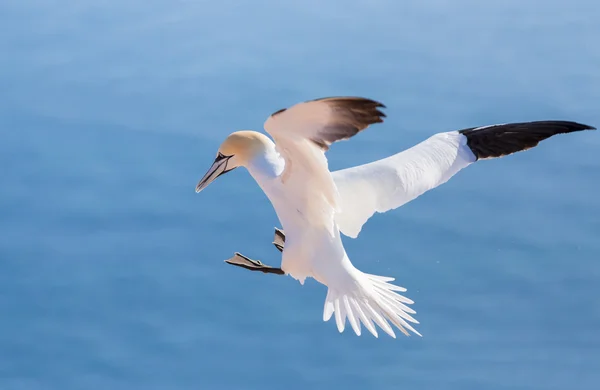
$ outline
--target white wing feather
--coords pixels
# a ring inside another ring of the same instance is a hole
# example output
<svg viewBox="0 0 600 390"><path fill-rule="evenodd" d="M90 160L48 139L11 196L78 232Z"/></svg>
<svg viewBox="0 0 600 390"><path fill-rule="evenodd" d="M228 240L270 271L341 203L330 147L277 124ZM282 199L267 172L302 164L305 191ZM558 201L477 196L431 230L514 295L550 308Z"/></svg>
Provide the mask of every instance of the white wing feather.
<svg viewBox="0 0 600 390"><path fill-rule="evenodd" d="M318 188L322 189L323 194L331 204L335 205L337 197L337 192L329 171L325 153L314 143L309 141L328 123L330 116L330 110L327 105L316 102L299 103L284 111L269 117L264 125L265 130L273 137L277 149L284 159L286 168L281 178L286 181L294 170L305 170L313 173L312 180L318 184Z"/></svg>
<svg viewBox="0 0 600 390"><path fill-rule="evenodd" d="M384 212L399 207L424 193L446 182L459 171L479 159L497 158L533 148L540 142L555 135L596 129L592 126L570 121L547 120L502 124L477 127L436 134L412 148L384 159L360 166L333 172L332 176L340 194L341 209L335 218L342 233L351 237L357 237L364 223L376 212Z"/></svg>
<svg viewBox="0 0 600 390"><path fill-rule="evenodd" d="M327 98L297 104L287 109L276 112L267 119L264 125L265 130L273 137L278 151L285 160L285 168L281 176L282 181L300 200L299 204L302 214L314 223L324 223L333 225L333 212L338 209L339 201L338 191L329 171L328 164L325 153L333 142L351 137L371 124L381 122L384 115L376 108L384 106L379 103L368 99L349 97Z"/></svg>
<svg viewBox="0 0 600 390"><path fill-rule="evenodd" d="M340 195L340 210L335 217L337 225L342 233L353 238L357 237L366 221L376 212L382 213L399 207L447 181L459 171L476 161L476 157L466 144L466 137L456 131L437 134L407 150L383 159L370 163L333 172L332 176Z"/></svg>

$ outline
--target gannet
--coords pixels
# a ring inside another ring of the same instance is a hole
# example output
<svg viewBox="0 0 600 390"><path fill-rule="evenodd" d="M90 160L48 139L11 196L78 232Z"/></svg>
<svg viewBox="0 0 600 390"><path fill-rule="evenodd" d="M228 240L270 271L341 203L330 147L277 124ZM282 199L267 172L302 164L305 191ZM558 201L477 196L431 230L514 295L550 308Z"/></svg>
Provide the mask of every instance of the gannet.
<svg viewBox="0 0 600 390"><path fill-rule="evenodd" d="M200 192L218 177L238 167L245 167L272 203L282 227L276 230L274 244L282 253L281 268L270 267L237 252L227 262L253 270L291 276L303 285L306 278L313 278L328 288L323 311L323 320L327 321L334 315L339 333L344 331L347 318L356 335L361 335L361 323L377 338L376 324L391 337L396 337L390 322L408 337L409 331L422 336L411 324L419 324L413 316L416 312L410 307L412 300L400 294L405 288L392 284L394 278L362 272L353 265L343 246L341 234L354 238L358 236L365 222L376 212L382 213L397 208L447 181L460 170L479 160L496 158L532 148L541 141L554 135L595 128L570 121L541 121L492 125L438 133L409 149L381 160L333 172L329 171L325 154L333 143L350 138L371 125L384 121L383 104L370 99L358 97L332 97L307 101L273 113L263 125L274 141L262 133L247 130L232 132L220 146L213 164L196 186L196 192Z"/></svg>

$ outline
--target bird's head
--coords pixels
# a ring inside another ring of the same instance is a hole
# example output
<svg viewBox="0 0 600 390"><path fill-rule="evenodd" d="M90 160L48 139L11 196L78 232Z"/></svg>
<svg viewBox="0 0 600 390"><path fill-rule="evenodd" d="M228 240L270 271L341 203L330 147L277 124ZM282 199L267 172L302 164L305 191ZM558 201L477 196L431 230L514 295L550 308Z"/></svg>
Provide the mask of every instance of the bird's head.
<svg viewBox="0 0 600 390"><path fill-rule="evenodd" d="M229 135L220 146L213 164L196 186L196 192L200 192L218 177L240 166L247 167L248 163L256 157L264 152L269 142L269 138L262 134L254 131L238 131Z"/></svg>

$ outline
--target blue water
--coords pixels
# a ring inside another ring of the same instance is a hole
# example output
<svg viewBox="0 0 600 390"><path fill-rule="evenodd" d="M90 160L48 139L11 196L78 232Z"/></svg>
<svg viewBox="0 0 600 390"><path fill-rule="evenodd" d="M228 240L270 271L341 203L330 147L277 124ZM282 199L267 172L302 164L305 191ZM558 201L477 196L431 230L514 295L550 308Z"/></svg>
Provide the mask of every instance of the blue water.
<svg viewBox="0 0 600 390"><path fill-rule="evenodd" d="M600 126L600 3L594 0L567 1L477 0L220 1L126 0L114 1L2 0L0 12L0 390L93 389L459 389L600 389L600 133L590 132L555 137L531 151L473 165L446 184L395 211L370 219L358 240L344 240L356 266L370 273L394 276L414 301L423 338L338 334L334 322L321 322L325 288L311 280L303 287L290 278L251 273L222 263L236 251L276 266L280 255L270 244L277 219L267 199L244 170L235 170L197 196L193 189L213 159L220 141L231 131L246 128L260 129L270 112L306 99L334 95L363 95L386 103L388 120L333 148L328 155L332 170L366 162L406 149L436 132L501 122L562 118Z"/></svg>

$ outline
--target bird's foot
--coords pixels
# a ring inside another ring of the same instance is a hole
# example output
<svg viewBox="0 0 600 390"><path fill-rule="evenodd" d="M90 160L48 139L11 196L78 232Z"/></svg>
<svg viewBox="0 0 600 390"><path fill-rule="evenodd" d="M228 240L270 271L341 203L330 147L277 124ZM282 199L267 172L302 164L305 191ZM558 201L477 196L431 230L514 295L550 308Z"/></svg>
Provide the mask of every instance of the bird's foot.
<svg viewBox="0 0 600 390"><path fill-rule="evenodd" d="M275 234L273 244L280 252L283 252L285 241L285 235L283 230L276 228L275 229Z"/></svg>
<svg viewBox="0 0 600 390"><path fill-rule="evenodd" d="M238 252L236 252L233 257L225 261L226 263L244 268L253 271L260 271L264 273L271 273L281 275L286 274L281 268L277 268L269 266L264 264L258 260L253 260L245 256Z"/></svg>

